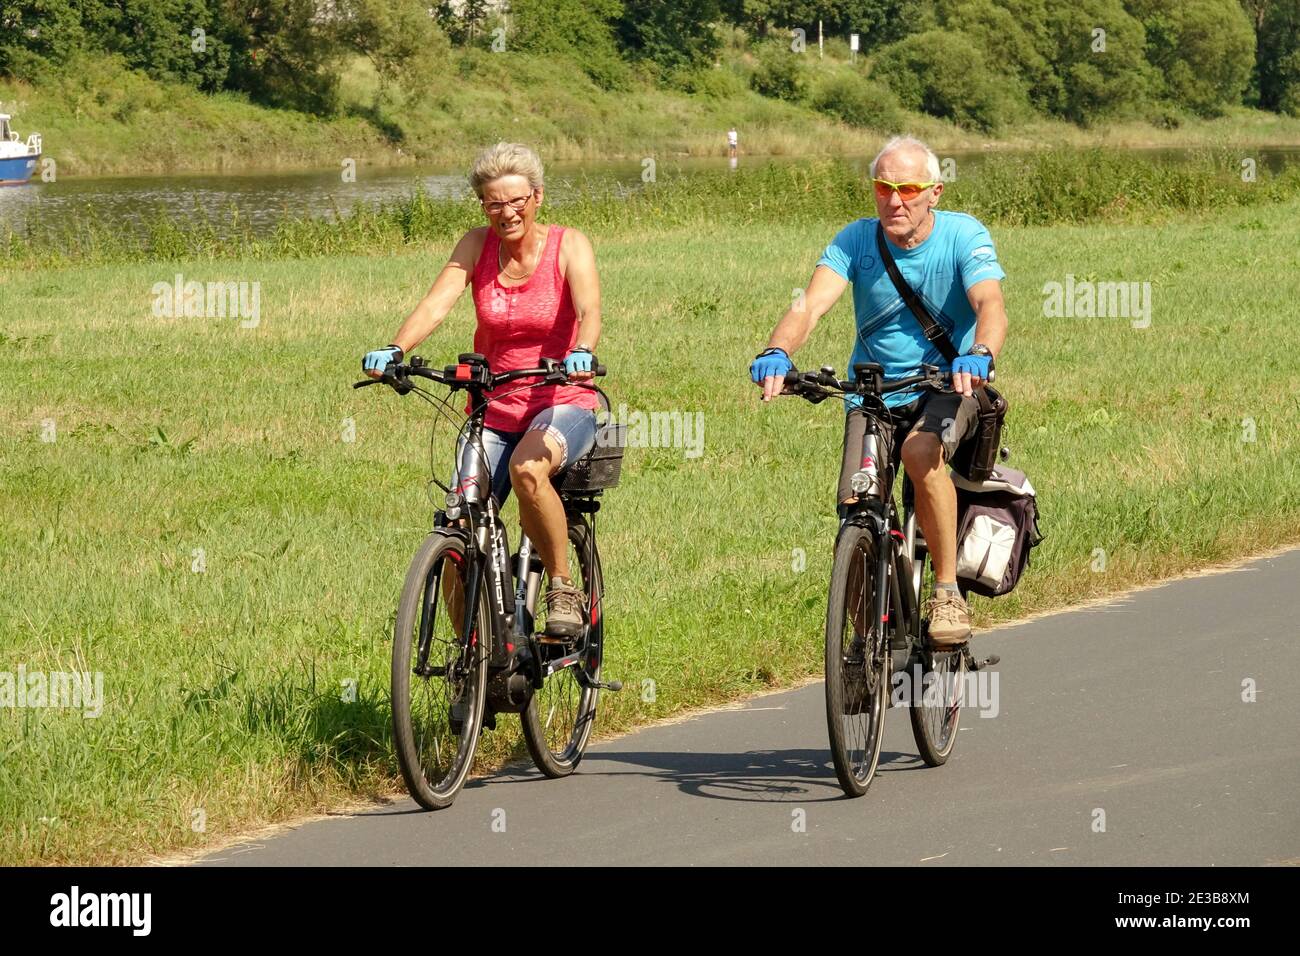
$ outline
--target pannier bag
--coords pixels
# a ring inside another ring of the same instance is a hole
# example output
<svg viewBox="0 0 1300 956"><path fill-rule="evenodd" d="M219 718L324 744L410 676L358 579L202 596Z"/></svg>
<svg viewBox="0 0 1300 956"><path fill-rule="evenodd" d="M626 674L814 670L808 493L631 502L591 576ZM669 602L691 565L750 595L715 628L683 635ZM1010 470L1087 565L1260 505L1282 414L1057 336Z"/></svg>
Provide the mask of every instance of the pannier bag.
<svg viewBox="0 0 1300 956"><path fill-rule="evenodd" d="M975 483L953 470L952 477L957 490L958 514L957 545L957 581L967 590L989 597L1005 594L1014 589L1029 562L1030 552L1044 537L1039 533L1036 494L1031 483L1023 472L1000 465L995 467L987 480Z"/></svg>
<svg viewBox="0 0 1300 956"><path fill-rule="evenodd" d="M1009 407L1009 402L1001 393L986 385L972 393L979 404L975 434L963 444L954 457L952 467L972 482L979 483L989 480L995 468L1000 451L1003 422Z"/></svg>

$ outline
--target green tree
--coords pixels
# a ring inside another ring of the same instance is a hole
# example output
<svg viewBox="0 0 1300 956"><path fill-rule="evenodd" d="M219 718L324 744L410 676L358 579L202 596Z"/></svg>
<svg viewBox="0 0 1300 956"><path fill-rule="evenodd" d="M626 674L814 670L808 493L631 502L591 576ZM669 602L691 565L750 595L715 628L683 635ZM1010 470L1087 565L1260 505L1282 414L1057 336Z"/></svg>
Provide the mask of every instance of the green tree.
<svg viewBox="0 0 1300 956"><path fill-rule="evenodd" d="M1050 112L1063 98L1062 84L1049 59L1040 52L1041 40L1035 36L1032 25L1024 22L1008 8L992 0L939 0L936 7L938 18L945 28L955 30L968 37L984 52L992 68L1014 78L1025 91L1032 106L1042 112Z"/></svg>
<svg viewBox="0 0 1300 956"><path fill-rule="evenodd" d="M217 91L224 87L229 67L230 49L221 38L219 14L208 0L98 0L94 7L87 5L83 13L83 24L90 35L98 38L94 48L120 54L127 66L160 80L185 83L208 91Z"/></svg>
<svg viewBox="0 0 1300 956"><path fill-rule="evenodd" d="M1005 123L1022 118L1027 109L1024 92L1016 80L994 69L985 54L971 38L957 31L936 29L908 37L881 50L876 60L872 75L889 84L906 108L951 120L961 126L992 132Z"/></svg>
<svg viewBox="0 0 1300 956"><path fill-rule="evenodd" d="M71 57L88 46L91 40L83 26L83 8L89 5L81 0L3 0L0 4L0 74L29 79L43 66L65 64ZM90 0L97 7L97 0Z"/></svg>
<svg viewBox="0 0 1300 956"><path fill-rule="evenodd" d="M1251 22L1237 0L1128 0L1128 10L1141 21L1146 33L1147 60L1161 73L1163 94L1177 105L1203 115L1217 115L1225 105L1238 104L1249 81L1254 62L1254 34Z"/></svg>
<svg viewBox="0 0 1300 956"><path fill-rule="evenodd" d="M616 23L616 32L626 51L637 57L648 59L669 70L711 63L719 44L713 25L720 13L718 0L639 0L626 6Z"/></svg>
<svg viewBox="0 0 1300 956"><path fill-rule="evenodd" d="M1144 26L1126 11L1119 0L1001 0L1021 24L1038 24L1033 33L1038 51L1050 64L1061 85L1058 97L1050 106L1051 112L1085 126L1116 115L1137 115L1145 108L1158 78L1145 57L1146 41Z"/></svg>
<svg viewBox="0 0 1300 956"><path fill-rule="evenodd" d="M492 13L490 0L441 0L432 7L434 15L445 34L457 45L464 45L474 42L484 31Z"/></svg>
<svg viewBox="0 0 1300 956"><path fill-rule="evenodd" d="M627 87L631 75L619 54L612 25L623 13L622 0L512 0L510 7L510 27L506 40L508 49L551 57L562 57L579 65L594 82L608 90Z"/></svg>
<svg viewBox="0 0 1300 956"><path fill-rule="evenodd" d="M1300 116L1300 0L1271 0L1259 14L1257 37L1257 60L1259 104L1263 108Z"/></svg>
<svg viewBox="0 0 1300 956"><path fill-rule="evenodd" d="M887 130L899 128L903 118L898 98L889 87L864 77L855 72L841 70L830 74L819 81L810 98L814 109L832 116L851 126Z"/></svg>
<svg viewBox="0 0 1300 956"><path fill-rule="evenodd" d="M337 0L339 42L369 58L379 78L382 92L391 85L399 85L409 96L418 96L428 89L430 77L437 76L439 64L445 62L450 52L450 45L421 0Z"/></svg>
<svg viewBox="0 0 1300 956"><path fill-rule="evenodd" d="M722 0L722 10L727 20L765 36L771 28L803 28L813 38L819 19L827 35L844 37L853 32L860 33L863 51L896 41L910 34L934 27L932 0Z"/></svg>
<svg viewBox="0 0 1300 956"><path fill-rule="evenodd" d="M750 79L751 88L762 95L791 102L802 100L806 82L801 57L781 43L770 43L765 45L758 55L758 64Z"/></svg>
<svg viewBox="0 0 1300 956"><path fill-rule="evenodd" d="M331 115L336 111L338 102L338 62L339 46L333 21L319 17L315 0L212 0L217 5L222 39L231 49L227 87L247 93L254 99L267 105L303 111L320 115Z"/></svg>

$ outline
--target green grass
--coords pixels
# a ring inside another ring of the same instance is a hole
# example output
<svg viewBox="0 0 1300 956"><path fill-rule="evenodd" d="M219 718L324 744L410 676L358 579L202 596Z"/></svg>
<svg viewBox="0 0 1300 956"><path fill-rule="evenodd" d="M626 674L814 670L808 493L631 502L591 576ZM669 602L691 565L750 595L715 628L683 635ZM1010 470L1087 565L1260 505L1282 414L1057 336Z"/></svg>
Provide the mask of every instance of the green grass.
<svg viewBox="0 0 1300 956"><path fill-rule="evenodd" d="M438 269L446 244L375 255L295 260L117 264L0 272L0 296L15 304L0 321L1 425L0 669L103 671L106 705L98 720L53 710L0 710L0 858L12 863L122 862L221 839L242 828L400 787L388 732L388 635L404 569L430 519L426 406L377 389L351 390L361 352L386 339ZM980 626L1097 596L1300 539L1300 390L1290 364L1300 342L1286 277L1300 269L1300 202L1148 223L1005 227L994 230L1006 272L1011 335L998 369L1014 406L1008 441L1039 489L1046 539L1016 594L976 606ZM594 230L607 312L601 350L613 399L635 409L703 412L705 456L688 461L680 449L633 449L600 517L609 627L608 670L630 690L602 698L602 733L817 675L834 517L832 498L842 424L837 407L784 400L761 407L745 368L840 221ZM190 279L260 281L263 321L253 330L230 320L153 318L150 287L180 270ZM1153 283L1152 326L1136 330L1124 319L1045 319L1042 286L1069 275ZM844 367L852 320L847 302L826 318L798 359ZM422 354L441 362L469 343L472 315L464 301ZM487 761L520 752L516 722L485 738ZM438 442L440 472L450 463L449 434ZM653 704L637 694L645 679L658 685ZM339 699L349 679L358 681L356 703ZM56 441L40 440L44 420L54 420ZM1254 420L1255 441L1242 442L1244 417ZM1105 572L1092 571L1097 548L1107 552ZM341 440L349 417L357 440ZM207 570L191 570L201 547Z"/></svg>
<svg viewBox="0 0 1300 956"><path fill-rule="evenodd" d="M242 169L336 168L346 156L365 166L411 163L467 164L475 150L503 138L530 143L549 161L593 159L725 155L725 130L736 124L744 155L872 155L888 131L848 127L803 105L764 98L746 87L751 55L731 52L716 73L714 93L689 93L640 81L627 91L603 91L570 63L520 55L468 50L454 53L446 69L427 81L427 96L404 103L396 93L376 99L376 78L367 61L357 59L343 70L341 114L331 119L260 107L229 93L209 97L186 87L163 84L100 59L88 59L35 85L0 77L0 101L23 135L40 131L61 176ZM1036 149L1046 146L1263 146L1300 144L1300 119L1239 108L1216 120L1189 119L1173 130L1139 122L1114 122L1087 130L1056 120L1038 119L1009 126L989 137L932 117L906 113L906 129L944 151L998 147ZM842 44L829 44L825 62L810 54L807 65L811 78L861 70L844 64Z"/></svg>
<svg viewBox="0 0 1300 956"><path fill-rule="evenodd" d="M997 225L1037 225L1107 221L1157 222L1169 214L1271 204L1300 197L1300 165L1291 165L1276 175L1264 168L1253 182L1241 181L1241 152L1225 149L1205 150L1173 163L1120 151L1097 148L1083 151L1065 149L1005 157L1002 161L957 168L957 179L947 184L947 203ZM236 213L214 219L199 210L180 223L160 212L138 233L86 217L71 227L45 228L29 221L21 235L8 229L0 234L0 260L29 268L72 263L244 258L271 259L401 251L410 247L450 243L482 219L476 202L433 199L421 190L406 198L378 205L361 204L340 218L282 219L270 236L256 236ZM839 159L806 163L768 164L738 171L679 175L668 167L656 181L630 192L599 179L576 183L565 198L551 205L568 224L607 236L675 226L704 225L725 219L737 229L852 220L873 202L864 172Z"/></svg>

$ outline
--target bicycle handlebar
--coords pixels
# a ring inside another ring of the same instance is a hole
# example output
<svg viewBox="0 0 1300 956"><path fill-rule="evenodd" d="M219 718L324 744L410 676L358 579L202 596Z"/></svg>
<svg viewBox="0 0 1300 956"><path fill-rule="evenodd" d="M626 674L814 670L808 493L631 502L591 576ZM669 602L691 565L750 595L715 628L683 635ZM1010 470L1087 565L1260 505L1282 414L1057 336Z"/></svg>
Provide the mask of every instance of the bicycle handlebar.
<svg viewBox="0 0 1300 956"><path fill-rule="evenodd" d="M818 401L836 393L879 396L919 385L925 385L937 391L942 391L951 386L951 373L941 371L937 366L923 365L921 374L890 381L883 380L883 367L873 362L854 365L855 379L839 380L833 367L825 366L816 372L799 372L793 369L785 374L785 393L801 396L812 401Z"/></svg>
<svg viewBox="0 0 1300 956"><path fill-rule="evenodd" d="M536 384L565 384L571 382L562 361L543 357L541 367L515 370L493 374L482 356L476 353L466 353L459 356L458 364L445 366L441 371L427 365L420 356L413 356L409 364L389 363L381 377L367 379L353 384L354 389L379 384L391 385L401 395L411 390L410 377L421 377L447 385L453 389L474 388L489 390L519 379L536 376L544 376L543 381ZM592 371L595 377L603 377L608 373L605 365L596 365Z"/></svg>

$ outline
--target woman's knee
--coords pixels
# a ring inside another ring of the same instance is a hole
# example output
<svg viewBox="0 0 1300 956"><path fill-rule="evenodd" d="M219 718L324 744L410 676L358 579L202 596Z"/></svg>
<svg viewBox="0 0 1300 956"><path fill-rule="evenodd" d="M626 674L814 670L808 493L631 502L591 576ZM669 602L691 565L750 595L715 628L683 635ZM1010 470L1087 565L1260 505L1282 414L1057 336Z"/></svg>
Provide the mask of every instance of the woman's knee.
<svg viewBox="0 0 1300 956"><path fill-rule="evenodd" d="M552 456L540 439L537 443L530 442L522 443L512 456L509 465L512 488L522 497L532 498L543 487L549 483L553 471Z"/></svg>

